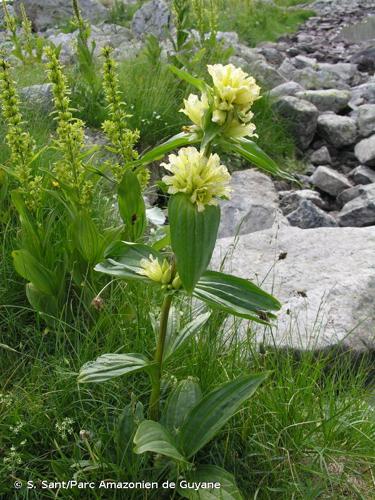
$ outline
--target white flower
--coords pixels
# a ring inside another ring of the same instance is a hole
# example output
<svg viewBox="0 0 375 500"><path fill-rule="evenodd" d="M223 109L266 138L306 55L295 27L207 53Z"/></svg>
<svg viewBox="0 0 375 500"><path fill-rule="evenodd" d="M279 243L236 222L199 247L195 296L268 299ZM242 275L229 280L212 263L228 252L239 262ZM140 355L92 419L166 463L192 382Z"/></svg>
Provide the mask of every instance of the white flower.
<svg viewBox="0 0 375 500"><path fill-rule="evenodd" d="M178 155L173 154L169 156L169 163L162 163L162 166L174 175L163 176L163 180L168 186L168 193L173 194L180 192L188 194L192 203L197 205L198 211L203 211L206 205L217 205L217 198L228 198L231 191L229 185L230 175L226 167L220 163L220 157L216 154L212 154L208 157L205 156L194 147L187 147L179 150Z"/></svg>
<svg viewBox="0 0 375 500"><path fill-rule="evenodd" d="M171 266L165 258L161 264L158 259L151 254L150 254L148 259L142 259L140 262L141 269L138 274L146 276L151 280L160 283L164 285L170 283L171 279L172 271Z"/></svg>

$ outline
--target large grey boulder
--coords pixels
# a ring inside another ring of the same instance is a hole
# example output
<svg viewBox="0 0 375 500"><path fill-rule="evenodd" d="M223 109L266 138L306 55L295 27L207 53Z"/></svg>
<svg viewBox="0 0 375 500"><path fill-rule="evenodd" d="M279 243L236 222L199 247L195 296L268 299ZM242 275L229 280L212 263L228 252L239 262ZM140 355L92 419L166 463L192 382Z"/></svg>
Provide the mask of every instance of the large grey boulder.
<svg viewBox="0 0 375 500"><path fill-rule="evenodd" d="M165 38L172 25L172 16L170 8L167 2L163 0L150 0L141 6L141 8L136 11L133 17L132 24L132 32L139 38L144 38L149 35L153 35L159 38Z"/></svg>
<svg viewBox="0 0 375 500"><path fill-rule="evenodd" d="M276 221L282 217L278 207L278 195L271 179L267 176L256 170L248 170L233 172L232 177L231 186L233 190L230 200L221 201L221 222L219 230L219 236L224 237L255 232L261 230L271 227Z"/></svg>
<svg viewBox="0 0 375 500"><path fill-rule="evenodd" d="M328 141L331 144L337 148L344 146L353 144L357 137L357 129L355 120L346 116L337 115L333 113L327 113L319 116L318 121L318 131L322 137Z"/></svg>
<svg viewBox="0 0 375 500"><path fill-rule="evenodd" d="M298 349L316 349L341 343L354 349L363 350L375 347L375 262L373 257L375 245L375 228L321 228L305 230L296 227L282 226L252 234L240 236L233 248L233 238L226 238L218 241L213 261L213 266L218 267L224 257L231 248L231 258L226 261L226 270L256 283L279 299L283 305L274 329L255 328L257 339L261 342L279 346L291 346Z"/></svg>
<svg viewBox="0 0 375 500"><path fill-rule="evenodd" d="M334 227L338 225L334 218L330 215L325 212L318 207L312 201L308 200L302 200L296 210L295 210L286 217L291 226L296 226L303 229L310 229L320 227Z"/></svg>
<svg viewBox="0 0 375 500"><path fill-rule="evenodd" d="M287 82L286 78L279 73L274 67L265 61L261 60L258 60L253 63L249 63L250 65L251 74L265 87L268 89L271 89L284 83Z"/></svg>
<svg viewBox="0 0 375 500"><path fill-rule="evenodd" d="M280 203L280 207L284 215L287 215L296 210L300 206L301 202L307 200L311 202L320 208L325 209L325 203L318 192L310 189L300 189L302 190L288 191L279 191Z"/></svg>
<svg viewBox="0 0 375 500"><path fill-rule="evenodd" d="M324 166L319 166L315 171L311 177L311 181L313 185L322 191L329 194L333 196L337 196L343 191L351 187L352 185L344 175L328 167Z"/></svg>
<svg viewBox="0 0 375 500"><path fill-rule="evenodd" d="M307 100L315 105L320 112L328 111L339 112L346 108L349 102L351 96L350 92L345 90L331 89L324 89L322 90L311 90L295 93L296 97Z"/></svg>
<svg viewBox="0 0 375 500"><path fill-rule="evenodd" d="M346 203L338 215L338 221L341 226L363 227L375 224L375 184L362 185L361 194L350 201Z"/></svg>
<svg viewBox="0 0 375 500"><path fill-rule="evenodd" d="M372 166L375 165L375 134L370 137L366 139L361 140L360 142L356 144L354 152L356 156L360 163Z"/></svg>
<svg viewBox="0 0 375 500"><path fill-rule="evenodd" d="M357 112L358 112L357 119L359 133L362 137L366 137L370 135L375 133L375 104L365 104L358 107Z"/></svg>
<svg viewBox="0 0 375 500"><path fill-rule="evenodd" d="M302 150L306 150L312 141L316 131L318 116L318 110L314 105L307 101L299 99L293 96L285 96L280 98L275 102L274 106L278 113L282 116L289 122L291 131L295 139L297 146Z"/></svg>
<svg viewBox="0 0 375 500"><path fill-rule="evenodd" d="M20 4L24 4L28 16L31 21L33 26L36 31L43 31L50 27L60 24L72 18L73 13L71 1L63 0L16 0L13 5L19 13ZM103 22L108 17L108 10L97 0L80 0L79 4L84 18L89 20L93 23Z"/></svg>

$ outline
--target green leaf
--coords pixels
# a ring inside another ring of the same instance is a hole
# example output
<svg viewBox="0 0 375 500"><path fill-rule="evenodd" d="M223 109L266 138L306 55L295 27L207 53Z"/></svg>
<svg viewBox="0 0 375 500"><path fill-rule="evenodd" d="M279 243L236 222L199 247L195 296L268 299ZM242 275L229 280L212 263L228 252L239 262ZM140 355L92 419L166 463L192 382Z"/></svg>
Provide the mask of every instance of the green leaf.
<svg viewBox="0 0 375 500"><path fill-rule="evenodd" d="M157 146L151 150L142 155L140 159L139 158L139 163L145 165L158 160L162 159L168 153L172 151L181 147L198 143L200 140L198 136L193 133L183 132L174 136L165 142Z"/></svg>
<svg viewBox="0 0 375 500"><path fill-rule="evenodd" d="M186 460L177 448L174 438L160 423L149 420L144 420L139 426L135 435L134 440L135 447L133 452L140 454L147 452L152 452L173 458L178 461L182 461L186 462Z"/></svg>
<svg viewBox="0 0 375 500"><path fill-rule="evenodd" d="M171 237L171 245L176 257L176 267L186 292L191 293L202 274L206 269L210 261L215 246L220 219L220 208L217 206L206 206L202 212L199 212L196 205L192 204L187 195L181 193L171 196L169 203L169 217Z"/></svg>
<svg viewBox="0 0 375 500"><path fill-rule="evenodd" d="M53 323L52 319L58 315L58 302L55 296L43 293L38 289L37 289L33 283L28 283L26 286L26 295L29 302L35 311L45 316L45 321Z"/></svg>
<svg viewBox="0 0 375 500"><path fill-rule="evenodd" d="M89 214L85 211L81 211L74 216L71 229L71 235L74 246L79 252L86 262L92 265L96 264L102 256L102 238L96 225Z"/></svg>
<svg viewBox="0 0 375 500"><path fill-rule="evenodd" d="M241 405L255 392L258 387L267 377L268 373L261 374L246 375L224 384L215 389L203 398L188 414L179 434L179 445L185 456L189 458L195 454L213 438L233 415L237 412Z"/></svg>
<svg viewBox="0 0 375 500"><path fill-rule="evenodd" d="M154 368L154 363L141 354L135 354L131 353L127 354L122 354L110 353L98 357L96 361L92 361L84 364L81 369L78 376L78 383L94 383L103 382L122 375L133 373L143 370L148 370Z"/></svg>
<svg viewBox="0 0 375 500"><path fill-rule="evenodd" d="M130 241L136 241L143 235L146 227L146 214L145 203L142 194L140 185L137 177L131 170L127 170L124 175L118 187L118 201L120 214L126 226L127 236Z"/></svg>
<svg viewBox="0 0 375 500"><path fill-rule="evenodd" d="M151 247L141 244L121 241L117 241L108 247L105 253L105 260L95 266L95 270L100 272L128 280L139 280L153 283L147 277L137 273L141 271L140 261L143 259L148 259L150 255L159 259L162 259L161 254Z"/></svg>
<svg viewBox="0 0 375 500"><path fill-rule="evenodd" d="M214 308L217 308L233 315L253 320L262 323L268 324L268 318L275 318L271 311L277 311L282 307L277 299L249 281L238 277L214 271L206 271L197 284L194 291L194 296L202 300Z"/></svg>
<svg viewBox="0 0 375 500"><path fill-rule="evenodd" d="M205 91L206 87L205 81L192 76L191 74L186 71L176 67L177 66L170 65L169 68L173 73L177 75L180 79L185 81L196 88L201 91Z"/></svg>
<svg viewBox="0 0 375 500"><path fill-rule="evenodd" d="M176 432L183 424L189 411L199 402L202 397L201 389L198 383L190 378L180 381L169 397L162 417L161 422L166 428L172 432Z"/></svg>
<svg viewBox="0 0 375 500"><path fill-rule="evenodd" d="M167 335L166 340L164 351L164 361L166 360L182 346L186 341L197 333L208 320L211 316L211 312L207 312L197 315L193 320L188 323L179 331L171 332Z"/></svg>
<svg viewBox="0 0 375 500"><path fill-rule="evenodd" d="M227 152L237 153L260 169L266 172L293 182L297 181L293 176L279 168L275 161L271 158L252 140L245 138L241 138L232 141L222 140L219 145Z"/></svg>
<svg viewBox="0 0 375 500"><path fill-rule="evenodd" d="M196 491L179 487L178 491L181 496L190 500L244 500L235 482L234 476L220 467L213 465L198 465L197 469L190 471L186 478L190 483L195 483L199 484L206 483L219 483L221 487L206 489L201 488Z"/></svg>
<svg viewBox="0 0 375 500"><path fill-rule="evenodd" d="M24 278L31 283L41 292L47 295L57 295L59 287L56 281L55 275L52 271L48 269L26 250L24 249L12 251L12 254L14 266L17 272Z"/></svg>

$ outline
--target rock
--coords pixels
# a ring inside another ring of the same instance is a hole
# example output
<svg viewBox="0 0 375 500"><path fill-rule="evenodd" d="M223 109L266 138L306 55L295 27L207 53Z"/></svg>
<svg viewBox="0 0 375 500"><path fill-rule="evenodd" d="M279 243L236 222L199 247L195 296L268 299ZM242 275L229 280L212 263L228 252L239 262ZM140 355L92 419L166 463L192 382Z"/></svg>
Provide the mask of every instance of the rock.
<svg viewBox="0 0 375 500"><path fill-rule="evenodd" d="M308 200L310 202L321 208L325 208L325 204L318 192L310 189L301 189L303 190L289 191L283 191L279 192L280 202L280 207L284 215L287 215L294 211L298 208L302 201Z"/></svg>
<svg viewBox="0 0 375 500"><path fill-rule="evenodd" d="M296 93L296 97L309 101L317 107L319 111L332 111L337 112L341 111L346 108L349 102L351 95L349 91L344 90L330 89L324 90L310 90Z"/></svg>
<svg viewBox="0 0 375 500"><path fill-rule="evenodd" d="M351 88L352 97L350 101L349 105L354 109L362 104L366 104L367 103L371 104L375 104L375 82L369 82L361 85L356 86Z"/></svg>
<svg viewBox="0 0 375 500"><path fill-rule="evenodd" d="M305 89L309 90L332 89L332 88L343 89L350 89L349 85L344 81L335 73L325 70L316 70L310 67L307 67L301 70L296 70L289 75L289 78L291 78L295 81L301 84Z"/></svg>
<svg viewBox="0 0 375 500"><path fill-rule="evenodd" d="M282 116L289 122L291 131L295 139L297 146L302 150L306 150L312 141L317 127L318 112L317 108L312 104L307 101L302 100L292 96L285 96L278 99L274 105L278 113Z"/></svg>
<svg viewBox="0 0 375 500"><path fill-rule="evenodd" d="M359 132L362 137L366 137L374 133L375 133L375 104L366 104L358 107L357 110L358 113L357 117L357 121Z"/></svg>
<svg viewBox="0 0 375 500"><path fill-rule="evenodd" d="M233 238L219 239L214 255L213 266L218 267L230 248L231 258L226 261L226 271L253 281L278 298L283 305L274 328L270 329L261 327L254 328L258 342L280 346L288 346L300 349L317 349L341 343L355 350L375 349L375 265L373 256L375 245L375 228L321 228L305 230L296 227L282 226L249 235L243 235L239 237L233 249Z"/></svg>
<svg viewBox="0 0 375 500"><path fill-rule="evenodd" d="M351 58L351 62L357 64L360 71L369 72L375 72L375 45L370 46L358 52Z"/></svg>
<svg viewBox="0 0 375 500"><path fill-rule="evenodd" d="M233 189L231 199L221 202L221 222L219 230L219 236L224 237L255 232L272 226L279 217L281 217L281 213L278 208L278 195L270 178L256 170L249 170L239 171L232 173L232 180L231 184Z"/></svg>
<svg viewBox="0 0 375 500"><path fill-rule="evenodd" d="M358 71L356 64L346 63L338 63L334 64L330 63L319 63L318 67L321 70L337 75L339 79L349 84Z"/></svg>
<svg viewBox="0 0 375 500"><path fill-rule="evenodd" d="M266 62L261 60L259 60L253 63L250 63L251 72L254 77L261 82L262 85L269 89L271 89L281 84L286 82L286 79L272 66Z"/></svg>
<svg viewBox="0 0 375 500"><path fill-rule="evenodd" d="M294 58L294 64L297 69L302 69L308 67L313 67L311 68L317 67L317 62L316 58L313 58L301 55L299 55Z"/></svg>
<svg viewBox="0 0 375 500"><path fill-rule="evenodd" d="M337 148L344 146L353 144L355 142L357 135L357 131L356 122L350 117L327 113L319 116L318 121L318 131L322 137L328 141L331 144Z"/></svg>
<svg viewBox="0 0 375 500"><path fill-rule="evenodd" d="M355 149L355 153L356 157L359 161L361 163L368 165L375 165L375 134L367 138L362 140L356 144Z"/></svg>
<svg viewBox="0 0 375 500"><path fill-rule="evenodd" d="M34 107L34 106L44 113L48 114L52 112L54 108L53 102L52 85L53 84L48 83L44 84L40 84L24 87L20 91L20 96L22 100L26 101L27 105Z"/></svg>
<svg viewBox="0 0 375 500"><path fill-rule="evenodd" d="M326 146L322 146L322 147L313 152L310 156L310 160L312 164L317 165L329 165L333 162L332 161L328 148Z"/></svg>
<svg viewBox="0 0 375 500"><path fill-rule="evenodd" d="M360 165L352 170L349 175L349 177L353 180L355 184L361 184L365 185L368 184L375 183L375 171L369 167Z"/></svg>
<svg viewBox="0 0 375 500"><path fill-rule="evenodd" d="M266 60L264 56L260 53L259 53L257 49L248 47L249 46L239 43L235 45L234 44L233 48L235 52L235 56L231 56L230 61L232 57L239 57L243 59L249 64L254 63L258 61L262 61L266 62Z"/></svg>
<svg viewBox="0 0 375 500"><path fill-rule="evenodd" d="M338 221L341 226L363 227L375 224L375 184L369 184L362 187L361 194L350 201L346 203L338 215Z"/></svg>
<svg viewBox="0 0 375 500"><path fill-rule="evenodd" d="M333 196L336 196L344 190L349 188L352 186L351 184L344 175L328 167L324 166L319 166L311 177L311 181L313 185L320 189L320 190Z"/></svg>
<svg viewBox="0 0 375 500"><path fill-rule="evenodd" d="M287 219L290 225L299 227L303 229L308 229L320 227L333 227L337 226L337 223L333 217L322 210L315 205L312 201L308 200L302 200L297 209L290 213L287 217Z"/></svg>
<svg viewBox="0 0 375 500"><path fill-rule="evenodd" d="M276 48L272 47L264 46L266 47L261 47L259 48L259 52L264 56L268 63L275 65L279 65L282 63L283 57L282 53L278 50Z"/></svg>
<svg viewBox="0 0 375 500"><path fill-rule="evenodd" d="M300 92L304 90L302 86L296 82L290 81L289 82L283 83L275 87L270 91L269 95L274 98L278 97L287 96L293 96L298 92Z"/></svg>
<svg viewBox="0 0 375 500"><path fill-rule="evenodd" d="M226 46L234 47L233 46L239 43L239 37L236 31L228 32L226 32L218 31L216 37L217 41L220 42L224 42L222 43Z"/></svg>
<svg viewBox="0 0 375 500"><path fill-rule="evenodd" d="M43 31L50 27L52 27L71 19L73 15L72 2L64 0L17 0L13 3L18 13L20 10L20 5L23 3L29 18L32 23L34 30L39 31ZM80 7L85 18L89 20L93 23L97 23L105 20L108 15L108 11L98 0L80 0Z"/></svg>
<svg viewBox="0 0 375 500"><path fill-rule="evenodd" d="M150 0L142 5L135 13L132 22L132 30L136 37L140 38L144 38L151 34L161 39L166 37L167 33L172 28L172 17L170 9L167 2L163 0Z"/></svg>
<svg viewBox="0 0 375 500"><path fill-rule="evenodd" d="M341 192L337 197L337 201L341 207L364 192L363 187L362 185L356 185Z"/></svg>

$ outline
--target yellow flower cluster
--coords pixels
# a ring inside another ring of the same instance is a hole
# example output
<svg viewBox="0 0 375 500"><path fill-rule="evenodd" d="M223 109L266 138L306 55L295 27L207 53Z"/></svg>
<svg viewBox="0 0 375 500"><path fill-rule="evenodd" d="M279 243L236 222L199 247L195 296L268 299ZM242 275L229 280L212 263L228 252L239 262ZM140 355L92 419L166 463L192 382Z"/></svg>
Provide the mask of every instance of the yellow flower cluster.
<svg viewBox="0 0 375 500"><path fill-rule="evenodd" d="M179 149L178 155L172 154L168 156L169 162L160 164L173 175L163 177L163 180L168 187L168 193L173 194L181 192L189 195L191 202L197 205L198 211L203 211L206 205L217 205L217 198L228 198L231 191L229 187L230 175L226 167L220 163L220 157L216 154L212 154L208 157L193 147Z"/></svg>
<svg viewBox="0 0 375 500"><path fill-rule="evenodd" d="M253 104L260 96L260 88L256 83L255 79L240 69L231 64L226 65L218 64L208 66L208 71L212 78L213 82L213 88L209 89L199 97L191 93L188 98L184 100L184 108L179 111L187 115L193 123L195 129L204 129L205 123L204 124L207 111L212 111L212 121L218 124L222 127L222 133L226 136L236 138L250 136L254 136L256 127L251 121L253 114L250 109Z"/></svg>
<svg viewBox="0 0 375 500"><path fill-rule="evenodd" d="M155 282L159 283L164 286L171 285L171 287L175 289L179 289L181 285L181 282L178 274L172 278L172 267L168 260L164 259L161 264L157 258L150 254L148 259L142 259L140 262L141 270L138 271L138 274L143 275L147 277L151 280Z"/></svg>

